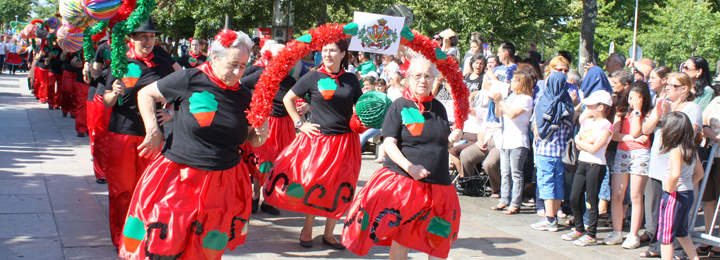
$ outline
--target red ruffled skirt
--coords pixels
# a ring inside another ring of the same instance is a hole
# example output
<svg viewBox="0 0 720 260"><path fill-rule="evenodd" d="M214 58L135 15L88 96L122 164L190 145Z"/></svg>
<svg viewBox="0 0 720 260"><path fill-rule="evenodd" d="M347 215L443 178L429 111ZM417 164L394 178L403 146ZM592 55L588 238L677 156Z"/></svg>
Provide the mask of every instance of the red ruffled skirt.
<svg viewBox="0 0 720 260"><path fill-rule="evenodd" d="M256 154L256 147L253 146L247 141L239 146L239 150L241 158L241 163L237 166L240 167L251 176L256 180L260 180L262 177L260 171L258 170L259 160ZM261 180L264 182L264 179Z"/></svg>
<svg viewBox="0 0 720 260"><path fill-rule="evenodd" d="M4 62L10 65L21 65L24 63L19 54L17 53L8 53Z"/></svg>
<svg viewBox="0 0 720 260"><path fill-rule="evenodd" d="M275 117L272 116L268 117L269 129L266 142L262 146L254 148L255 152L259 161L258 167L260 175L253 175L254 179L264 182L278 156L286 147L292 143L296 136L294 124L290 116L280 117Z"/></svg>
<svg viewBox="0 0 720 260"><path fill-rule="evenodd" d="M318 135L309 138L306 134L301 134L287 147L279 155L264 185L264 200L271 205L288 210L338 219L345 213L352 201L361 166L361 155L359 137L357 133L352 132L334 136Z"/></svg>
<svg viewBox="0 0 720 260"><path fill-rule="evenodd" d="M126 259L170 259L220 259L226 247L232 250L245 242L251 207L250 203L252 191L249 175L240 166L221 171L205 171L173 162L159 155L156 160L149 166L140 180L134 194L124 227L119 256Z"/></svg>
<svg viewBox="0 0 720 260"><path fill-rule="evenodd" d="M384 167L376 171L354 200L346 218L342 236L342 244L354 253L363 256L367 254L370 248L376 245L385 246L390 246L393 240L406 247L440 258L447 258L450 250L457 237L460 223L461 211L455 188L451 185L430 184L414 180L391 171Z"/></svg>

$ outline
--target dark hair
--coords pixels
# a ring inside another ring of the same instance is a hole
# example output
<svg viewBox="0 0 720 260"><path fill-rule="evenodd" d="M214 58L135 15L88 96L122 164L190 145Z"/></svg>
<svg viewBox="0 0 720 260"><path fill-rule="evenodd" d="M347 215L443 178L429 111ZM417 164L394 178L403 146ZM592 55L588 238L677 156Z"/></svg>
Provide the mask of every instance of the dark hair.
<svg viewBox="0 0 720 260"><path fill-rule="evenodd" d="M634 75L628 70L615 70L610 76L610 77L617 78L623 86L631 83L634 81Z"/></svg>
<svg viewBox="0 0 720 260"><path fill-rule="evenodd" d="M457 46L459 40L457 35L454 35L449 38L451 42L451 46L453 47Z"/></svg>
<svg viewBox="0 0 720 260"><path fill-rule="evenodd" d="M526 58L522 60L521 63L525 63L530 65L536 69L538 74L538 75L537 79L539 80L543 79L541 74L540 73L541 70L540 67L538 60L536 60L532 58Z"/></svg>
<svg viewBox="0 0 720 260"><path fill-rule="evenodd" d="M515 56L515 47L513 43L509 42L504 42L500 44L499 48L504 50L508 52L510 56Z"/></svg>
<svg viewBox="0 0 720 260"><path fill-rule="evenodd" d="M691 122L687 115L681 112L676 111L667 114L663 117L662 138L662 143L660 149L662 154L667 153L672 149L676 148L680 148L683 161L688 164L691 164L695 157L698 151L695 145L694 140L695 133Z"/></svg>
<svg viewBox="0 0 720 260"><path fill-rule="evenodd" d="M387 85L387 81L386 83L385 79L379 78L380 79L375 80L374 85L382 85L386 86Z"/></svg>
<svg viewBox="0 0 720 260"><path fill-rule="evenodd" d="M647 83L643 81L637 81L633 83L631 83L629 88L629 92L635 92L637 93L641 96L643 100L642 107L641 106L640 111L643 115L647 115L650 111L652 107L652 98L650 94L649 87Z"/></svg>
<svg viewBox="0 0 720 260"><path fill-rule="evenodd" d="M471 40L470 42L471 44L474 43L478 45L480 47L481 47L478 41L476 40Z"/></svg>
<svg viewBox="0 0 720 260"><path fill-rule="evenodd" d="M513 55L514 62L517 63L518 63L522 61L522 57L518 56L520 55L515 55L514 57Z"/></svg>
<svg viewBox="0 0 720 260"><path fill-rule="evenodd" d="M568 60L569 64L572 64L573 60L573 57L571 53L567 51L560 51L559 50L558 55L563 57Z"/></svg>
<svg viewBox="0 0 720 260"><path fill-rule="evenodd" d="M696 56L688 58L694 63L696 70L702 69L702 71L694 85L694 88L697 96L702 96L704 93L704 87L712 85L712 80L710 74L708 62L704 58Z"/></svg>
<svg viewBox="0 0 720 260"><path fill-rule="evenodd" d="M366 76L362 79L363 85L366 81L367 82L371 85L373 86L375 85L375 81L376 81L374 77L370 76Z"/></svg>
<svg viewBox="0 0 720 260"><path fill-rule="evenodd" d="M530 53L530 58L535 60L535 61L539 63L542 59L542 57L540 53L536 51L532 50L528 51L528 53L529 55Z"/></svg>
<svg viewBox="0 0 720 260"><path fill-rule="evenodd" d="M622 67L621 68L625 66L626 58L624 54L619 53L615 52L616 53L611 53L608 59L613 58L611 59L617 63L621 64Z"/></svg>
<svg viewBox="0 0 720 260"><path fill-rule="evenodd" d="M470 58L470 65L472 70L472 63L473 65L476 61L481 60L483 63L483 71L486 66L487 68L487 62L483 54L479 53L474 55Z"/></svg>
<svg viewBox="0 0 720 260"><path fill-rule="evenodd" d="M612 123L614 120L614 119L616 112L616 108L615 106L611 106L604 104L601 103L597 105L599 105L603 106L603 110L605 119Z"/></svg>
<svg viewBox="0 0 720 260"><path fill-rule="evenodd" d="M341 69L346 69L348 66L349 61L349 57L350 53L348 52L349 44L347 40L345 39L340 39L339 41L335 42L341 52L345 52L345 56L343 58L341 62Z"/></svg>

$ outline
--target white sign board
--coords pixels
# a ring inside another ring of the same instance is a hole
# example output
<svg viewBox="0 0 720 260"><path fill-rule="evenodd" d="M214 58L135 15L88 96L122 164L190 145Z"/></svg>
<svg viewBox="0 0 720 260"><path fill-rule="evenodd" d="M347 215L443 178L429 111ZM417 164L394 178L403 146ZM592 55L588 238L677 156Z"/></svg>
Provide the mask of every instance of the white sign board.
<svg viewBox="0 0 720 260"><path fill-rule="evenodd" d="M370 13L358 12L354 12L354 22L358 24L358 34L352 37L349 50L354 51L358 51L396 55L399 47L401 38L400 33L403 27L404 22L404 18Z"/></svg>

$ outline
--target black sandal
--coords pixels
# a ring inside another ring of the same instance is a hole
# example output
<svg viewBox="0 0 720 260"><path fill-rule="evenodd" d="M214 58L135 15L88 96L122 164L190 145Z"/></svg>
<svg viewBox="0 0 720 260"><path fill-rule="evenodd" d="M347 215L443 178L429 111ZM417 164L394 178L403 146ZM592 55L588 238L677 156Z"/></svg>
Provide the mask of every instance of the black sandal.
<svg viewBox="0 0 720 260"><path fill-rule="evenodd" d="M107 183L106 178L99 178L101 179L97 179L96 182L99 184L105 184Z"/></svg>
<svg viewBox="0 0 720 260"><path fill-rule="evenodd" d="M660 254L655 254L650 251L651 250L647 250L640 253L639 257L644 258L660 258Z"/></svg>

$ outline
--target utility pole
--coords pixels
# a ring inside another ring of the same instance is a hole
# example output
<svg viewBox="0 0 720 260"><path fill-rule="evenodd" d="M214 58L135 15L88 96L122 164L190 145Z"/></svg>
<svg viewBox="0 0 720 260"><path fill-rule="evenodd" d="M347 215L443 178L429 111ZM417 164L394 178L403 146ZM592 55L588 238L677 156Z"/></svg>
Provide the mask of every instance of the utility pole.
<svg viewBox="0 0 720 260"><path fill-rule="evenodd" d="M231 30L230 29L230 18L228 14L226 14L225 19L225 29Z"/></svg>

